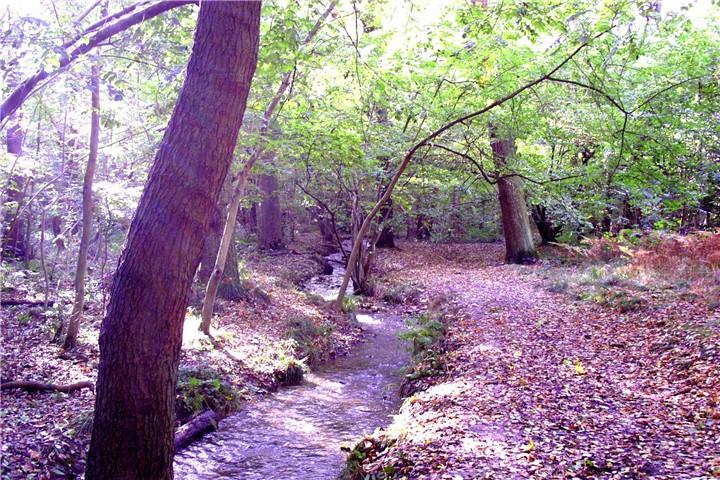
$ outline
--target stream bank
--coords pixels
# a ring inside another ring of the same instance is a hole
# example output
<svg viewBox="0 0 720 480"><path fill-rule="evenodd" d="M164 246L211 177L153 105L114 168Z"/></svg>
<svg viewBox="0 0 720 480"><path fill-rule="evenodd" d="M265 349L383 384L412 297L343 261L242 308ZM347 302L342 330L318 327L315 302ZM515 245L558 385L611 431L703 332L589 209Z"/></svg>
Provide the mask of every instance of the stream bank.
<svg viewBox="0 0 720 480"><path fill-rule="evenodd" d="M240 302L218 301L217 315L213 319L214 343L198 332L199 316L197 310L190 308L186 318L180 364L178 398L188 408L178 409L179 424L199 411L218 408L215 399L222 398L219 414L237 410L264 398L284 382L279 376L294 359L312 356L318 363L342 356L357 343L362 334L356 322L331 310L315 296L301 291L307 280L324 270L320 259L327 253L317 232L298 234L285 252L270 256L249 246L243 246L241 274L265 294ZM94 394L89 388L67 393L51 393L4 390L0 400L0 419L3 451L0 457L0 475L4 479L78 478L84 470L93 414ZM22 305L0 308L0 325L3 331L0 358L3 363L3 381L33 381L62 385L95 380L99 356L97 341L104 308L98 291L89 296L77 350L71 355L59 356L58 345L52 341L58 318L55 308L43 313ZM28 274L14 286L22 298L28 298L35 288L34 278ZM60 296L72 298L72 281L61 286ZM234 392L231 401L221 394L230 390Z"/></svg>
<svg viewBox="0 0 720 480"><path fill-rule="evenodd" d="M357 314L358 321L366 330L366 340L352 349L348 355L322 366L316 371L306 375L302 385L284 388L264 399L254 402L246 409L223 420L218 431L211 433L175 456L175 474L177 479L200 480L224 478L261 479L309 478L316 479L335 479L344 467L345 455L341 450L342 446L350 447L357 438L389 423L400 404L400 368L408 362L408 355L397 334L404 327L400 317L388 314L373 315Z"/></svg>
<svg viewBox="0 0 720 480"><path fill-rule="evenodd" d="M272 395L256 402L223 420L218 429L175 455L175 474L177 479L204 480L221 478L270 479L298 478L335 479L344 470L346 454L340 448L350 449L357 438L389 423L400 404L401 370L409 361L409 354L398 334L403 330L404 324L401 317L387 313L359 313L354 316L364 332L364 339L344 356L320 366L317 370L306 375L302 384L284 388ZM307 291L328 301L337 294L345 270L340 252L325 257L332 269L312 278L306 285Z"/></svg>
<svg viewBox="0 0 720 480"><path fill-rule="evenodd" d="M449 294L456 309L453 320L447 323L446 350L440 357L440 369L426 379L425 385L406 399L390 426L361 442L355 478L367 480L514 479L613 479L694 480L716 478L720 475L720 396L720 348L720 311L710 304L680 298L664 301L657 291L635 291L643 300L636 309L628 310L625 305L584 300L558 291L547 277L567 278L567 269L545 262L530 267L503 264L503 244L416 244L402 241L400 248L379 256L377 268L388 285L407 285L414 281L422 291L418 303L429 305L436 299Z"/></svg>

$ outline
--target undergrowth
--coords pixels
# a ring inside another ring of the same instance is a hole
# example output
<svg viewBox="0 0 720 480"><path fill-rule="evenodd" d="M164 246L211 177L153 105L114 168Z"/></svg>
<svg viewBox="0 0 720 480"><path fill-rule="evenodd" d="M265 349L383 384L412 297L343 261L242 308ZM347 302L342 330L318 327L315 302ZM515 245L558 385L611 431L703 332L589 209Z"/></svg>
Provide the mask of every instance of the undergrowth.
<svg viewBox="0 0 720 480"><path fill-rule="evenodd" d="M623 313L643 308L647 302L643 297L648 293L673 301L680 300L705 302L712 308L720 308L720 233L701 232L686 236L655 233L643 235L634 230L621 231L617 236L609 236L585 241L585 245L580 247L562 246L555 253L554 260L575 265L574 269L561 277L550 276L548 290L554 293L565 293L578 300L591 301Z"/></svg>
<svg viewBox="0 0 720 480"><path fill-rule="evenodd" d="M327 324L317 325L312 319L300 316L295 316L288 319L289 328L287 337L294 341L294 347L297 357L307 364L312 365L321 360L322 352L326 350L327 343L331 341L331 335L333 331L333 327Z"/></svg>
<svg viewBox="0 0 720 480"><path fill-rule="evenodd" d="M179 369L178 383L176 391L176 413L177 419L183 422L204 410L210 409L223 416L239 408L243 395L237 388L223 380L220 372L210 369Z"/></svg>

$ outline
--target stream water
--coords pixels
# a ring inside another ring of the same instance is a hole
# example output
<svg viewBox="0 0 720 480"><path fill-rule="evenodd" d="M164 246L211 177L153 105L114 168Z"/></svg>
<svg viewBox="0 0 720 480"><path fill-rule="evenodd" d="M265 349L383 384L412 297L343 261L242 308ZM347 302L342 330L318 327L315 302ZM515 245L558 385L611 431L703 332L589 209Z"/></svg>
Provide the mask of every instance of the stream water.
<svg viewBox="0 0 720 480"><path fill-rule="evenodd" d="M367 332L365 341L357 346L347 355L323 366L307 375L302 385L280 389L277 393L252 403L244 410L223 420L219 429L177 454L175 458L175 479L336 479L343 467L346 455L339 449L343 445L351 446L360 436L388 423L399 406L399 369L408 362L408 354L397 334L404 327L400 317L386 314L357 314L358 320ZM334 269L333 274L314 278L308 285L308 290L329 299L336 294L344 269L337 253L328 257Z"/></svg>

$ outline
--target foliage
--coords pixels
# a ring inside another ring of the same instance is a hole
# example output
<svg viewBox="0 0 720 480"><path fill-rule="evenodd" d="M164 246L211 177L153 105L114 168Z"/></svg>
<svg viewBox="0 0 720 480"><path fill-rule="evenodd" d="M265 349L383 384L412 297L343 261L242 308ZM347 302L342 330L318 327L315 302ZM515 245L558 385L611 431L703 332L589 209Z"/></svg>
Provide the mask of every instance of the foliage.
<svg viewBox="0 0 720 480"><path fill-rule="evenodd" d="M236 387L226 382L221 373L211 369L187 369L181 368L179 373L178 380L176 402L176 415L181 420L186 419L207 409L217 412L222 416L237 409L243 397Z"/></svg>
<svg viewBox="0 0 720 480"><path fill-rule="evenodd" d="M287 319L288 329L288 337L294 341L294 347L297 357L304 363L313 365L319 361L321 353L323 350L323 345L329 341L329 337L333 330L332 326L327 324L317 325L312 319L300 316L294 316Z"/></svg>
<svg viewBox="0 0 720 480"><path fill-rule="evenodd" d="M445 310L446 305L441 305L406 321L410 329L399 334L400 338L410 343L409 349L412 355L411 365L406 368L402 390L403 394L407 396L426 387L423 382L424 379L438 375L444 369L445 336L447 328L443 321L447 314Z"/></svg>
<svg viewBox="0 0 720 480"><path fill-rule="evenodd" d="M360 302L360 298L354 295L349 295L343 298L343 304L342 311L346 313L351 313L357 310Z"/></svg>

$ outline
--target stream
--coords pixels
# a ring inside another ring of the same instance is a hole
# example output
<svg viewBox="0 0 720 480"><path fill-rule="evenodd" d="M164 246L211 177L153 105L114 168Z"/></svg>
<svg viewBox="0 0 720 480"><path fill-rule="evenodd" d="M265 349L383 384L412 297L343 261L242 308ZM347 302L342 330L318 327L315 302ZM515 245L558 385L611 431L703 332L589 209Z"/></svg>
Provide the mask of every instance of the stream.
<svg viewBox="0 0 720 480"><path fill-rule="evenodd" d="M341 445L352 447L361 436L389 423L401 402L399 393L400 369L409 362L409 354L397 334L405 326L399 316L387 314L358 314L357 318L366 332L364 341L352 349L348 355L323 365L307 376L301 385L285 388L267 397L251 403L246 408L220 422L220 428L177 454L174 467L176 479L335 479L344 468L346 454L340 450ZM333 274L314 277L307 285L308 290L329 300L337 294L345 270L339 253L326 257L333 267Z"/></svg>

